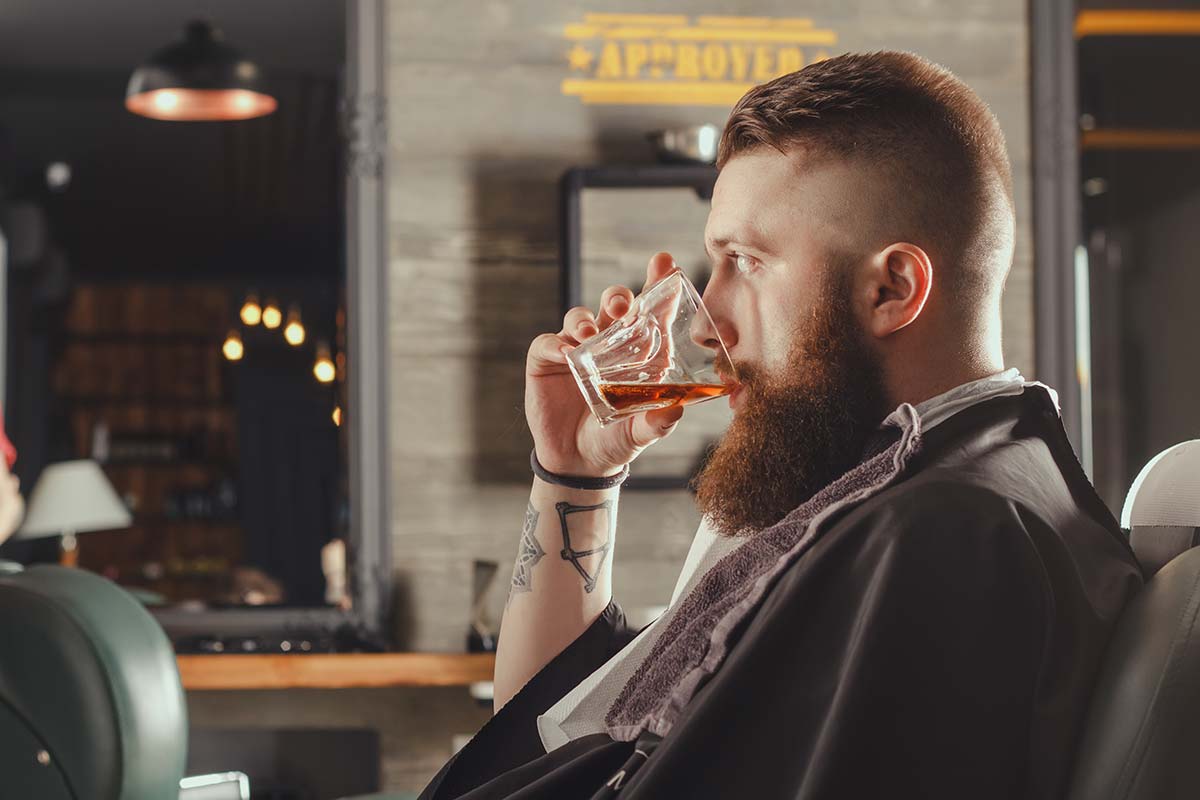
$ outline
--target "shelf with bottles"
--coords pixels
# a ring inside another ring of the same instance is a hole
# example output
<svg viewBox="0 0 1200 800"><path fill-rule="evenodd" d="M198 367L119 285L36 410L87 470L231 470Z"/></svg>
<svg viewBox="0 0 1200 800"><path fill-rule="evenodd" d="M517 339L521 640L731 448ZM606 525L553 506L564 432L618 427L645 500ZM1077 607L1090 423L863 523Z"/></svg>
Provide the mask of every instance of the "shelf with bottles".
<svg viewBox="0 0 1200 800"><path fill-rule="evenodd" d="M225 415L122 414L79 409L71 416L77 449L107 467L200 466L233 473L236 463L236 440L235 419Z"/></svg>
<svg viewBox="0 0 1200 800"><path fill-rule="evenodd" d="M136 513L132 515L132 525L157 526L167 526L183 528L188 527L198 527L241 529L242 525L241 521L237 519L197 518L176 517L158 512Z"/></svg>
<svg viewBox="0 0 1200 800"><path fill-rule="evenodd" d="M229 383L224 373L228 368L216 341L204 350L189 345L162 343L151 345L145 342L105 343L75 340L68 338L57 360L51 379L56 395L72 401L142 399L165 402L192 401L229 402L226 390Z"/></svg>
<svg viewBox="0 0 1200 800"><path fill-rule="evenodd" d="M212 411L234 413L235 405L231 400L225 399L188 398L183 396L147 395L79 395L66 393L58 395L59 399L70 405L93 409L131 408L160 409L165 406L202 411Z"/></svg>
<svg viewBox="0 0 1200 800"><path fill-rule="evenodd" d="M222 334L230 309L229 288L221 284L177 282L158 284L141 281L82 284L74 288L66 315L66 325L69 337L121 335L171 337Z"/></svg>
<svg viewBox="0 0 1200 800"><path fill-rule="evenodd" d="M203 349L207 351L219 350L224 334L202 333L150 333L139 331L115 331L83 332L73 331L68 334L71 343L87 345L126 345L147 348L174 347Z"/></svg>
<svg viewBox="0 0 1200 800"><path fill-rule="evenodd" d="M196 473L187 480L180 480L170 475L137 473L108 474L137 523L209 523L229 526L240 524L238 486L236 480L228 474Z"/></svg>

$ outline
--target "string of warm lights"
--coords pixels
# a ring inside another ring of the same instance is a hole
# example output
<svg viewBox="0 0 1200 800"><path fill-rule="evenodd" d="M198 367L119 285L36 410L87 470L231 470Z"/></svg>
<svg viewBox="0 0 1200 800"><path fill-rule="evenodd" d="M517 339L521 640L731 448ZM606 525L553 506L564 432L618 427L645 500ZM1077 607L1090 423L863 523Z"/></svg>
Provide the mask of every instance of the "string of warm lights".
<svg viewBox="0 0 1200 800"><path fill-rule="evenodd" d="M247 292L238 316L245 327L254 327L260 325L269 330L277 329L283 322L283 314L277 301L271 297L267 297L265 304L260 304L257 292ZM318 339L315 349L316 356L313 366L313 376L322 384L332 383L343 368L344 354L338 353L336 365L327 341ZM307 340L307 332L302 322L299 306L292 303L288 309L286 325L283 330L284 339L290 346L299 347ZM240 331L236 328L231 328L222 345L222 353L227 360L233 362L242 360L245 354L245 347ZM342 410L339 404L333 408L332 419L335 425L340 426L342 422Z"/></svg>

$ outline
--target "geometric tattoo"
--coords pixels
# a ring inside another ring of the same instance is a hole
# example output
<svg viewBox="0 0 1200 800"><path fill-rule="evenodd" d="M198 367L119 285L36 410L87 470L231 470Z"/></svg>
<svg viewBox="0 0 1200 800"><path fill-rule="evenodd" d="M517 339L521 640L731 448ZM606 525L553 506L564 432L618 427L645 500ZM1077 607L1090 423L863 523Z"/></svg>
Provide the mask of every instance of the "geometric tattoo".
<svg viewBox="0 0 1200 800"><path fill-rule="evenodd" d="M532 591L532 569L545 554L534 535L539 516L539 512L529 503L526 511L524 524L517 558L514 568L509 597L510 601L513 592L521 593Z"/></svg>
<svg viewBox="0 0 1200 800"><path fill-rule="evenodd" d="M612 510L612 499L595 505L576 506L566 502L556 503L563 539L563 548L559 553L564 560L570 561L583 578L585 591L591 593L595 586L611 546ZM610 532L609 538L599 547L587 550L576 550L571 547L568 519L568 515L577 513L603 510L608 518L607 528ZM578 559L598 553L600 554L594 574L590 574L582 565Z"/></svg>

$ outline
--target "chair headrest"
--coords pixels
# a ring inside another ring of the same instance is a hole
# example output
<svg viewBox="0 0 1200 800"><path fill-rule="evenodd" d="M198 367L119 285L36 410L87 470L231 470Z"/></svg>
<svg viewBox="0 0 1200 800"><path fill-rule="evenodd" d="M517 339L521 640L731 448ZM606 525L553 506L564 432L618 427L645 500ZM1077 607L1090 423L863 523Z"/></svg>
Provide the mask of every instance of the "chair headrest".
<svg viewBox="0 0 1200 800"><path fill-rule="evenodd" d="M1127 496L1121 513L1121 525L1130 532L1130 542L1147 576L1152 575L1167 562L1184 551L1200 544L1200 440L1190 440L1173 446L1161 452L1146 464L1135 479Z"/></svg>
<svg viewBox="0 0 1200 800"><path fill-rule="evenodd" d="M23 735L26 740L40 742L51 763L78 797L96 799L177 797L186 754L187 721L185 700L171 644L155 619L125 591L108 580L83 570L41 565L16 574L0 577L0 707L12 710L9 726L22 721L15 734L0 721L0 742L11 741L11 735ZM20 761L35 771L41 769L32 752ZM15 778L7 774L0 780L6 784ZM0 796L7 796L0 783Z"/></svg>

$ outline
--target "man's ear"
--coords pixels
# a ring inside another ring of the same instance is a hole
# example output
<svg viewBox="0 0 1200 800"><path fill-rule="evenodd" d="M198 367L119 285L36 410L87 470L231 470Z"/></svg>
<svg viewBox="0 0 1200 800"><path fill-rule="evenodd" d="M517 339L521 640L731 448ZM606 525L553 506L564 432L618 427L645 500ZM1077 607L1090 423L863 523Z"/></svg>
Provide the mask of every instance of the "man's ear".
<svg viewBox="0 0 1200 800"><path fill-rule="evenodd" d="M868 310L867 329L875 337L884 338L912 323L920 314L928 298L933 283L933 266L928 254L921 248L910 243L894 243L870 258L867 282L870 305Z"/></svg>

